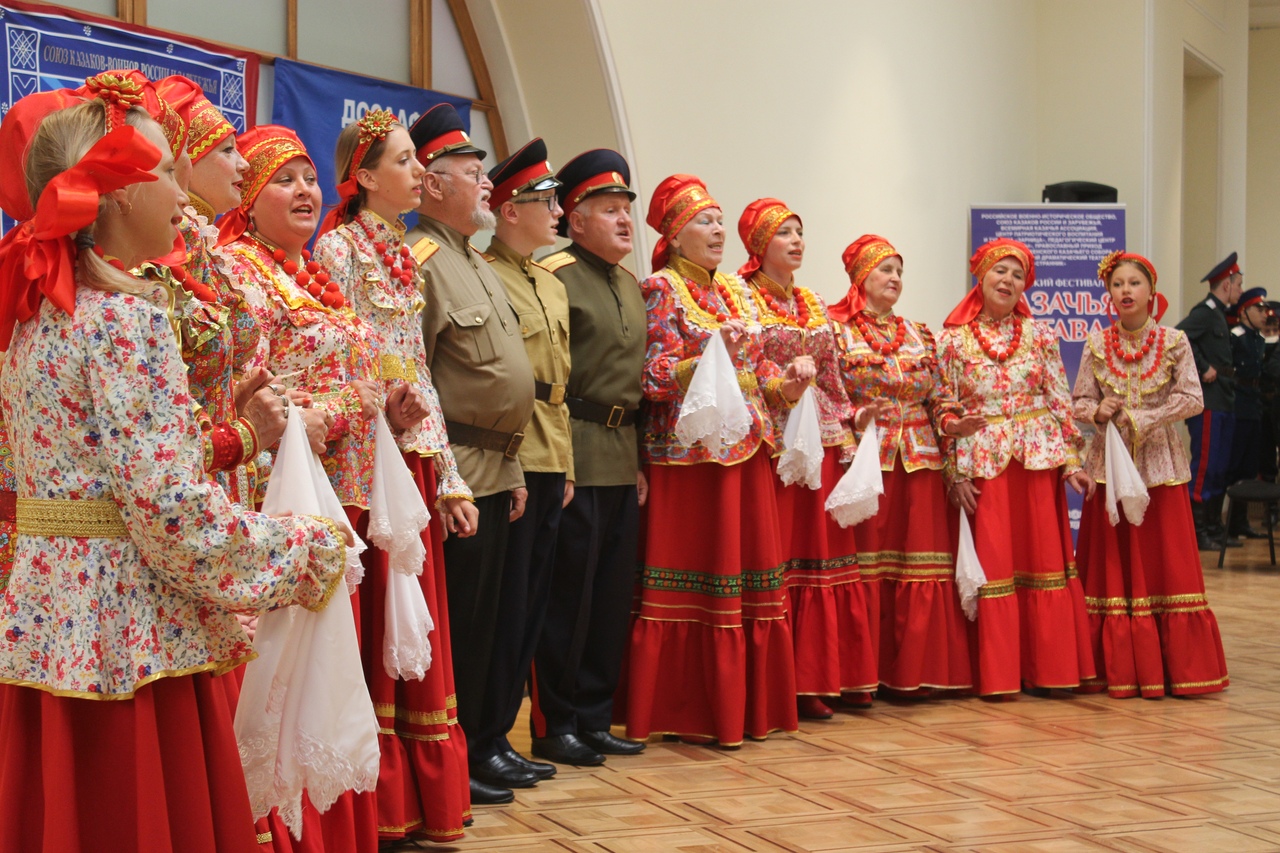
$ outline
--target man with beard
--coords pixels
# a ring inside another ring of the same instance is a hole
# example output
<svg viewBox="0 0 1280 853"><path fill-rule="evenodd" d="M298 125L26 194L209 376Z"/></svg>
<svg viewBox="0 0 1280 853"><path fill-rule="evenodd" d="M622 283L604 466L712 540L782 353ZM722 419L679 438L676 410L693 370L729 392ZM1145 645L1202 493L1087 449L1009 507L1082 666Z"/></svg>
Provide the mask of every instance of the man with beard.
<svg viewBox="0 0 1280 853"><path fill-rule="evenodd" d="M636 278L619 263L632 249L631 189L628 164L617 152L599 148L577 156L559 171L557 195L564 213L558 224L559 233L573 241L568 248L542 261L564 284L569 300L572 369L566 402L571 416L575 478L575 498L565 507L560 527L550 602L534 663L531 722L534 754L553 761L572 764L600 763L604 756L640 753L645 746L610 734L613 697L625 648L636 565L639 508L648 490L638 466L637 411L642 398L641 379L646 343L646 308Z"/></svg>
<svg viewBox="0 0 1280 853"><path fill-rule="evenodd" d="M426 167L418 224L405 238L419 264L424 283L423 338L427 362L439 395L448 434L461 475L472 490L479 513L478 534L469 538L451 537L443 543L459 722L468 739L469 755L477 754L473 740L502 697L488 695L487 684L500 604L500 590L510 522L522 515L527 492L517 454L534 405L534 375L521 338L519 321L501 283L482 255L467 240L480 229L492 228L495 220L486 203L492 186L480 162L485 153L472 145L453 106L441 103L424 113L410 130L419 160ZM472 764L471 802L486 804L511 802L512 790L479 780Z"/></svg>

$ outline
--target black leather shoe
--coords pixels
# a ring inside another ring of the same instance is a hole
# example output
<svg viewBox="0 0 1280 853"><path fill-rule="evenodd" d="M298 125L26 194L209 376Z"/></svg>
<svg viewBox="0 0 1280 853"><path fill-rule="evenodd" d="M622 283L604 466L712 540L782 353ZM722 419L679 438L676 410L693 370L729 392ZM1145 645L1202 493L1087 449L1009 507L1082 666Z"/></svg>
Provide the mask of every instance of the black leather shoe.
<svg viewBox="0 0 1280 853"><path fill-rule="evenodd" d="M473 805L497 805L511 803L514 799L514 794L512 790L502 787L487 784L473 777L470 780L470 800Z"/></svg>
<svg viewBox="0 0 1280 853"><path fill-rule="evenodd" d="M1267 538L1267 534L1248 526L1230 531L1231 537L1242 537L1246 539L1258 539Z"/></svg>
<svg viewBox="0 0 1280 853"><path fill-rule="evenodd" d="M533 755L556 763L577 766L597 766L605 763L605 757L585 744L574 734L566 734L541 738L533 738L531 750Z"/></svg>
<svg viewBox="0 0 1280 853"><path fill-rule="evenodd" d="M519 768L532 772L541 780L550 778L556 775L558 769L552 764L532 761L521 755L513 749L500 753L509 762Z"/></svg>
<svg viewBox="0 0 1280 853"><path fill-rule="evenodd" d="M477 779L486 784L506 788L527 788L535 786L539 778L534 772L515 765L507 760L505 756L498 754L482 761L471 763L470 768L471 779Z"/></svg>
<svg viewBox="0 0 1280 853"><path fill-rule="evenodd" d="M612 735L608 730L595 732L583 731L578 733L579 740L588 747L603 755L633 755L642 752L646 748L646 743L623 739Z"/></svg>

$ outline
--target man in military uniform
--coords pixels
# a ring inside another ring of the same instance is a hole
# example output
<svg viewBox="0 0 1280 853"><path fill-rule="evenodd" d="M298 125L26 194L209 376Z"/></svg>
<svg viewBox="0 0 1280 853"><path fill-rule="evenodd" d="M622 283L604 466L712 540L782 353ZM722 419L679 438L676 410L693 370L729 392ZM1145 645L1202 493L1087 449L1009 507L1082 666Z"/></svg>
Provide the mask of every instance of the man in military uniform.
<svg viewBox="0 0 1280 853"><path fill-rule="evenodd" d="M498 221L485 257L501 281L518 318L520 335L533 369L535 396L534 410L518 454L527 493L524 514L511 525L500 592L499 635L495 638L487 691L489 697L471 758L474 773L495 784L524 788L556 773L555 765L529 761L514 751L506 737L517 719L547 604L562 508L573 496L573 460L569 416L563 400L570 370L569 307L563 284L532 260L532 252L555 242L560 209L555 195L556 181L542 140L536 138L488 172L494 189L487 202Z"/></svg>
<svg viewBox="0 0 1280 853"><path fill-rule="evenodd" d="M1242 480L1256 479L1260 470L1264 448L1262 384L1264 377L1273 383L1276 379L1275 370L1280 364L1266 359L1266 342L1261 330L1265 325L1269 309L1266 303L1266 291L1262 288L1253 288L1244 292L1233 310L1238 322L1232 329L1231 339L1236 388L1234 412L1235 424L1226 483L1229 485ZM1232 504L1228 524L1228 535L1232 537L1265 538L1266 534L1257 531L1248 524L1247 503Z"/></svg>
<svg viewBox="0 0 1280 853"><path fill-rule="evenodd" d="M489 695L486 689L494 640L499 631L500 590L510 522L521 515L525 501L524 476L517 456L534 404L533 372L521 338L519 321L498 278L468 237L494 223L486 202L492 187L481 163L484 152L472 146L453 107L444 103L427 111L409 130L425 170L418 225L405 236L421 266L425 303L422 320L426 359L439 395L448 434L461 474L473 492L479 516L478 533L470 538L451 537L443 543L459 722L475 755L474 739L481 730L486 712L505 698ZM472 803L499 803L513 800L512 790L479 779L473 762L471 777Z"/></svg>
<svg viewBox="0 0 1280 853"><path fill-rule="evenodd" d="M562 517L549 609L535 658L531 721L534 754L559 761L583 748L600 756L639 753L645 745L611 735L612 702L625 649L636 566L639 509L648 488L638 468L637 411L642 399L641 378L646 346L646 309L635 277L618 263L633 249L630 180L627 162L613 150L588 151L566 164L557 175L562 184L557 191L564 213L559 232L573 241L567 249L543 260L563 283L568 293L573 364L567 401L573 429L575 495Z"/></svg>
<svg viewBox="0 0 1280 853"><path fill-rule="evenodd" d="M1233 252L1201 280L1209 283L1210 293L1177 325L1188 337L1201 381L1204 400L1204 412L1187 420L1191 446L1191 479L1189 487L1198 542L1200 550L1217 550L1226 531L1222 524L1222 506L1234 424L1234 370L1226 311L1240 298L1242 278L1237 262L1237 254ZM1228 536L1228 544L1235 542Z"/></svg>

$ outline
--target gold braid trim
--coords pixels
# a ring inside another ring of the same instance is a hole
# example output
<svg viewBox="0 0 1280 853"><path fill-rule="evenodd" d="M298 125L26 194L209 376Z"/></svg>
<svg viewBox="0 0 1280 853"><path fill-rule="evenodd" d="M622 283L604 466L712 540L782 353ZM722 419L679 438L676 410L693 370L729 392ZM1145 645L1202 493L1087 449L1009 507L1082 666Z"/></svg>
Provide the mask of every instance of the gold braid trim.
<svg viewBox="0 0 1280 853"><path fill-rule="evenodd" d="M129 534L116 503L110 499L88 500L58 500L27 498L18 498L16 502L16 522L18 535L49 537L95 538L127 538Z"/></svg>
<svg viewBox="0 0 1280 853"><path fill-rule="evenodd" d="M331 532L337 541L342 558L341 569L337 571L324 589L321 600L313 606L307 606L306 609L312 612L319 612L326 608L339 586L344 583L345 575L346 551L346 541L342 530L335 520L326 517L318 516L307 516L324 524Z"/></svg>

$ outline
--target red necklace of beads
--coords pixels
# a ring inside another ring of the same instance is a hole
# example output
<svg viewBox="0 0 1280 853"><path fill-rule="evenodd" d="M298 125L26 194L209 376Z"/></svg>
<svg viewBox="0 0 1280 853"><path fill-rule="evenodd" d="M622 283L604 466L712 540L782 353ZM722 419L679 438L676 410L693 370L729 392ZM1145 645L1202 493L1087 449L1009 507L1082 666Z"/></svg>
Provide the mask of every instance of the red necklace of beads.
<svg viewBox="0 0 1280 853"><path fill-rule="evenodd" d="M213 288L199 281L182 265L170 267L173 279L181 286L201 301L208 303L217 302L217 295Z"/></svg>
<svg viewBox="0 0 1280 853"><path fill-rule="evenodd" d="M1151 350L1154 345L1156 349L1156 357L1152 365L1139 376L1144 381L1154 376L1161 364L1164 346L1164 337L1159 334L1159 327L1153 324L1142 346L1135 351L1129 352L1123 349L1118 328L1113 325L1105 334L1106 354L1108 366L1115 376L1128 379L1131 375L1127 369L1122 371L1114 360L1117 356L1127 364L1133 364L1141 361Z"/></svg>
<svg viewBox="0 0 1280 853"><path fill-rule="evenodd" d="M95 244L92 248L92 251L109 265L118 270L125 271L125 267L123 261L112 256L107 256L104 252L101 247Z"/></svg>
<svg viewBox="0 0 1280 853"><path fill-rule="evenodd" d="M1004 362L1018 349L1021 341L1023 324L1021 318L1015 317L1012 338L1007 348L1002 351L997 349L993 342L987 338L985 333L982 329L979 318L975 318L969 323L969 327L976 340L983 351L988 357L997 362Z"/></svg>
<svg viewBox="0 0 1280 853"><path fill-rule="evenodd" d="M802 329L807 328L811 315L809 306L804 294L800 288L793 288L793 293L796 310L794 314L772 293L762 289L757 291L771 313L793 323Z"/></svg>
<svg viewBox="0 0 1280 853"><path fill-rule="evenodd" d="M896 324L896 330L894 336L889 341L880 341L873 333L863 311L853 314L853 319L863 339L871 349L882 356L887 356L897 352L901 347L905 339L906 329L905 321L898 315L893 318Z"/></svg>
<svg viewBox="0 0 1280 853"><path fill-rule="evenodd" d="M332 281L329 275L319 263L311 260L311 254L307 249L302 249L303 268L289 258L283 249L275 248L272 252L272 257L288 276L293 277L297 285L326 307L340 309L346 304L337 282Z"/></svg>
<svg viewBox="0 0 1280 853"><path fill-rule="evenodd" d="M392 278L400 280L406 286L411 284L413 277L413 268L409 246L400 243L398 251L399 256L387 242L378 240L373 232L363 220L357 219L367 238L374 243L375 250L380 254L383 262Z"/></svg>
<svg viewBox="0 0 1280 853"><path fill-rule="evenodd" d="M712 288L698 288L697 292L690 288L690 294L701 309L706 313L715 317L717 321L722 323L731 317L737 317L737 311L733 300L728 290L717 278L714 282L714 288L719 295L728 313L715 305L711 296Z"/></svg>

